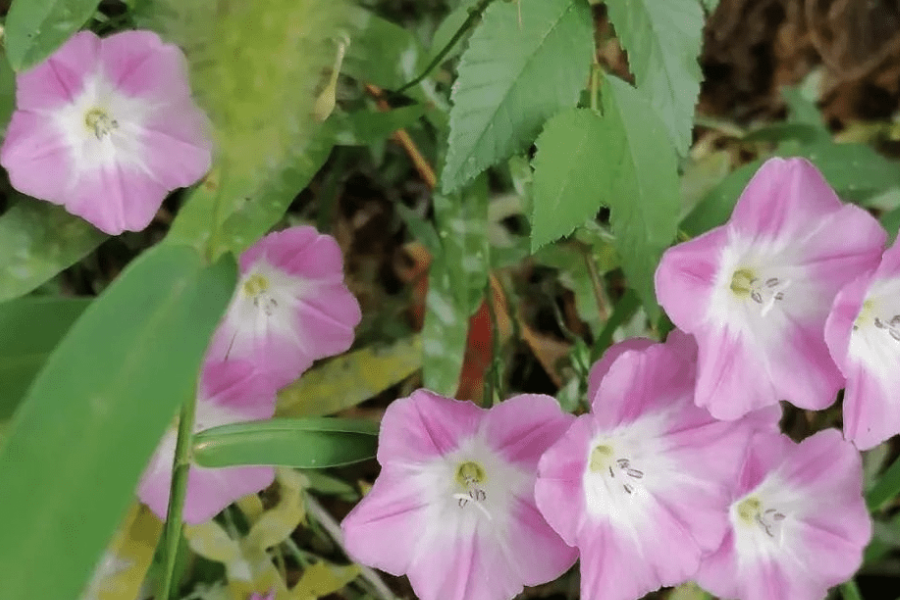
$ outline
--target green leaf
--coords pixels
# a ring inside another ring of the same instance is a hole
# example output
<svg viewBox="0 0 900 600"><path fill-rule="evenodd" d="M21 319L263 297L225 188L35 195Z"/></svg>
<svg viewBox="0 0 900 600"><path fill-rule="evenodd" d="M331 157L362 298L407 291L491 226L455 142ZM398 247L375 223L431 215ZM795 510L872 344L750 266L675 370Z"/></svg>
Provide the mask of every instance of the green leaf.
<svg viewBox="0 0 900 600"><path fill-rule="evenodd" d="M37 64L49 56L71 36L82 27L96 10L101 0L14 0L9 9L5 24L5 45L9 62L16 71L21 71Z"/></svg>
<svg viewBox="0 0 900 600"><path fill-rule="evenodd" d="M5 137L6 129L16 106L16 80L14 71L9 63L5 52L0 51L0 134Z"/></svg>
<svg viewBox="0 0 900 600"><path fill-rule="evenodd" d="M92 298L23 298L0 304L0 339L4 340L0 346L0 380L4 383L0 387L0 421L9 418L54 348L90 303Z"/></svg>
<svg viewBox="0 0 900 600"><path fill-rule="evenodd" d="M21 296L33 290L60 272L80 260L103 242L107 236L82 219L66 212L62 207L16 194L18 201L0 217L0 302Z"/></svg>
<svg viewBox="0 0 900 600"><path fill-rule="evenodd" d="M610 205L612 229L616 237L615 244L621 258L623 269L631 287L636 290L649 317L654 321L660 312L656 301L653 278L662 253L675 238L680 207L680 191L675 153L671 145L666 143L666 134L662 124L643 96L622 80L609 76L604 79L603 110L608 129L606 140L609 159L603 165L613 171L606 201Z"/></svg>
<svg viewBox="0 0 900 600"><path fill-rule="evenodd" d="M277 465L301 468L323 468L349 464L373 458L376 453L378 425L370 421L332 418L280 419L224 425L200 432L194 437L193 458L199 466L211 468L244 465Z"/></svg>
<svg viewBox="0 0 900 600"><path fill-rule="evenodd" d="M716 9L719 4L720 0L700 0L703 5L708 12L711 13L716 10Z"/></svg>
<svg viewBox="0 0 900 600"><path fill-rule="evenodd" d="M900 208L898 208L882 215L879 220L888 233L890 241L896 240L898 233L900 230Z"/></svg>
<svg viewBox="0 0 900 600"><path fill-rule="evenodd" d="M426 311L422 334L423 362L423 382L427 388L446 395L455 395L464 358L470 316L476 311L481 302L488 279L489 251L487 236L488 206L486 177L481 177L461 195L446 196L439 194L434 195L435 218L441 247L434 255L429 271L429 286L426 298Z"/></svg>
<svg viewBox="0 0 900 600"><path fill-rule="evenodd" d="M232 294L236 276L234 260L226 260L207 268L195 251L187 247L157 246L139 256L89 307L52 354L14 418L0 449L0 526L4 542L0 547L0 600L79 597L105 547L131 503L141 473L181 401L193 394L205 347ZM53 577L47 577L47 566L53 564Z"/></svg>
<svg viewBox="0 0 900 600"><path fill-rule="evenodd" d="M396 89L415 77L427 65L427 54L415 37L409 30L375 15L369 11L360 8L353 11L354 26L356 30L343 62L342 72L362 83L371 83L386 89Z"/></svg>
<svg viewBox="0 0 900 600"><path fill-rule="evenodd" d="M426 107L420 103L383 112L364 110L347 113L339 112L331 116L331 123L335 130L335 141L337 145L352 146L368 145L382 141L398 130L412 126L424 115Z"/></svg>
<svg viewBox="0 0 900 600"><path fill-rule="evenodd" d="M610 20L623 47L628 55L630 69L634 73L638 90L647 97L664 124L666 132L680 155L684 155L690 147L695 105L699 95L702 74L697 60L701 52L704 15L697 0L607 0L606 4Z"/></svg>
<svg viewBox="0 0 900 600"><path fill-rule="evenodd" d="M306 151L297 155L279 172L275 173L248 196L238 193L246 188L246 181L224 180L214 171L192 191L176 218L166 239L167 243L192 246L200 250L209 245L213 257L229 251L238 254L250 246L271 229L284 215L293 200L309 183L327 159L333 146L332 130L326 126L314 137ZM215 239L211 239L216 217L219 221L219 232ZM223 204L217 209L217 201Z"/></svg>
<svg viewBox="0 0 900 600"><path fill-rule="evenodd" d="M473 35L459 65L459 76L453 88L448 151L441 179L443 190L448 193L457 190L487 168L521 150L534 140L546 120L561 110L575 105L587 78L593 53L593 23L589 6L585 0L539 0L520 7L508 2L495 2L485 12L483 21Z"/></svg>
<svg viewBox="0 0 900 600"><path fill-rule="evenodd" d="M536 141L537 151L534 161L533 200L531 219L531 243L532 251L569 233L589 219L593 219L607 197L614 174L613 169L606 166L618 150L612 145L622 142L620 138L611 140L610 121L590 109L571 109L552 118Z"/></svg>
<svg viewBox="0 0 900 600"><path fill-rule="evenodd" d="M405 379L422 367L421 337L417 335L396 342L390 345L368 347L333 358L322 365L304 373L300 379L280 391L276 415L281 416L316 416L333 414L356 405L375 396L379 393Z"/></svg>
<svg viewBox="0 0 900 600"><path fill-rule="evenodd" d="M870 511L874 512L883 508L900 494L900 459L898 459L884 472L878 481L866 495L866 502Z"/></svg>
<svg viewBox="0 0 900 600"><path fill-rule="evenodd" d="M804 125L810 128L817 141L831 142L831 135L820 112L814 102L807 98L801 86L795 87L783 87L781 93L788 109L788 124Z"/></svg>
<svg viewBox="0 0 900 600"><path fill-rule="evenodd" d="M740 167L727 176L704 197L685 218L680 225L681 229L691 236L696 236L726 222L730 216L736 202L741 193L755 173L762 164L763 160L757 160Z"/></svg>

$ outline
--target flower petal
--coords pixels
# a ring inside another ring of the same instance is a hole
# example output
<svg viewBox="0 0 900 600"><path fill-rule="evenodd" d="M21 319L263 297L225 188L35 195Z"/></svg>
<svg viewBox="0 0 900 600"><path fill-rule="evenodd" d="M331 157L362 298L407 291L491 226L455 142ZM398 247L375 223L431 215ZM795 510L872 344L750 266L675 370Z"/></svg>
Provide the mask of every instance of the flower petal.
<svg viewBox="0 0 900 600"><path fill-rule="evenodd" d="M509 462L518 464L531 473L536 470L541 455L560 438L574 420L573 416L563 412L555 399L547 395L525 394L512 397L496 405L486 414L483 425L485 440Z"/></svg>
<svg viewBox="0 0 900 600"><path fill-rule="evenodd" d="M454 400L439 395L427 390L421 389L412 393L410 397L396 400L389 405L382 420L377 457L379 462L383 466L393 463L417 465L445 455L457 448L462 440L475 436L485 411L471 402Z"/></svg>
<svg viewBox="0 0 900 600"><path fill-rule="evenodd" d="M125 231L141 231L149 225L164 200L168 190L140 168L111 163L92 172L84 173L64 205L69 212L85 219L102 231L111 235L117 235Z"/></svg>
<svg viewBox="0 0 900 600"><path fill-rule="evenodd" d="M80 31L71 37L52 55L46 60L33 68L18 75L16 81L16 108L21 111L52 111L72 102L83 90L86 79L93 75L98 65L101 41L95 34L89 31Z"/></svg>
<svg viewBox="0 0 900 600"><path fill-rule="evenodd" d="M51 118L36 113L21 110L13 113L0 154L0 163L8 172L10 181L14 188L33 197L47 200L55 204L65 204L69 191L77 180L67 140Z"/></svg>
<svg viewBox="0 0 900 600"><path fill-rule="evenodd" d="M177 46L164 43L155 32L146 31L125 31L103 38L99 53L99 60L104 77L120 91L132 97L141 97L164 103L190 98L190 92L186 60Z"/></svg>

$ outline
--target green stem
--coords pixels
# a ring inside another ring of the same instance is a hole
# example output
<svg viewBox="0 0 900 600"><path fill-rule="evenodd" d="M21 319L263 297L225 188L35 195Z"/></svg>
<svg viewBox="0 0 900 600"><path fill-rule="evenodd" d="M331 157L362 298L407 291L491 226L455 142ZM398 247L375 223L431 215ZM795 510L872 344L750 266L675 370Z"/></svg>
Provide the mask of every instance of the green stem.
<svg viewBox="0 0 900 600"><path fill-rule="evenodd" d="M489 408L494 404L495 398L500 398L502 393L501 386L501 365L500 356L501 350L499 325L494 302L494 293L491 281L489 276L485 290L484 299L486 303L490 319L492 352L491 363L486 380L487 385L485 387L487 393L483 403L484 407Z"/></svg>
<svg viewBox="0 0 900 600"><path fill-rule="evenodd" d="M426 67L421 74L412 80L400 87L395 93L400 94L420 83L429 75L432 70L442 63L445 58L461 38L465 35L468 30L480 17L493 0L480 0L476 5L469 10L469 15L449 41Z"/></svg>
<svg viewBox="0 0 900 600"><path fill-rule="evenodd" d="M196 394L191 394L182 406L179 423L168 506L164 543L165 544L163 584L159 596L159 600L174 600L177 596L177 590L173 589L173 580L178 548L182 533L182 518L191 458L191 448L196 406Z"/></svg>
<svg viewBox="0 0 900 600"><path fill-rule="evenodd" d="M603 284L592 253L590 246L582 246L581 248L583 257L591 282L600 320L606 322L609 318L609 311L603 289Z"/></svg>
<svg viewBox="0 0 900 600"><path fill-rule="evenodd" d="M855 581L851 579L840 586L842 597L846 600L863 600L861 593Z"/></svg>

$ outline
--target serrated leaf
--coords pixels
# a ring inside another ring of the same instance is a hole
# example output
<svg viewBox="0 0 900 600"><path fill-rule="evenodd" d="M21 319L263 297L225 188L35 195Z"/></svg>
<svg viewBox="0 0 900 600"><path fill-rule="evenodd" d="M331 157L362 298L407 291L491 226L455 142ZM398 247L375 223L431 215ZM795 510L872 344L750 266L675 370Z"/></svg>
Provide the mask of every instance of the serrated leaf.
<svg viewBox="0 0 900 600"><path fill-rule="evenodd" d="M668 136L680 155L684 155L690 146L695 104L699 95L702 74L697 60L702 47L703 13L697 0L606 0L608 16L623 47L627 51L630 69L634 73L638 90L648 98L652 106L661 118Z"/></svg>
<svg viewBox="0 0 900 600"><path fill-rule="evenodd" d="M593 53L593 24L588 3L584 0L539 0L520 7L508 2L495 2L485 12L482 23L472 36L458 68L459 76L453 88L448 149L441 179L444 192L454 192L490 166L509 157L532 142L546 120L561 110L574 106L587 78Z"/></svg>
<svg viewBox="0 0 900 600"><path fill-rule="evenodd" d="M422 367L421 337L417 335L396 342L390 345L371 346L333 358L324 364L304 373L301 378L279 392L276 414L280 416L300 417L329 415L354 406L372 397L403 380Z"/></svg>
<svg viewBox="0 0 900 600"><path fill-rule="evenodd" d="M40 62L49 56L73 34L80 29L96 10L101 0L15 0L10 7L5 23L5 45L9 62L16 71L22 71Z"/></svg>
<svg viewBox="0 0 900 600"><path fill-rule="evenodd" d="M671 145L666 143L664 127L643 96L622 80L609 76L604 79L603 111L609 130L607 142L611 155L604 168L614 169L607 202L610 206L612 229L616 236L615 243L630 285L636 290L648 315L655 321L659 313L655 295L653 277L662 253L675 238L680 207L679 188L676 157Z"/></svg>
<svg viewBox="0 0 900 600"><path fill-rule="evenodd" d="M0 217L0 302L21 296L33 290L63 270L82 259L108 237L84 220L66 212L62 207L21 195L16 194L17 202Z"/></svg>
<svg viewBox="0 0 900 600"><path fill-rule="evenodd" d="M609 125L600 114L588 109L571 109L552 118L536 141L537 153L533 162L534 167L531 247L533 252L545 244L570 233L578 226L594 217L606 198L614 174L608 163L614 150L610 145L622 141L610 139Z"/></svg>
<svg viewBox="0 0 900 600"><path fill-rule="evenodd" d="M232 259L207 267L193 249L174 246L155 246L135 259L83 314L50 357L16 414L0 448L0 525L4 542L0 547L0 599L47 598L77 598L133 498L142 471L181 401L195 392L196 380L207 343L233 292L237 267ZM53 577L46 577L46 564L54 564ZM103 494L97 493L97 481L103 481Z"/></svg>

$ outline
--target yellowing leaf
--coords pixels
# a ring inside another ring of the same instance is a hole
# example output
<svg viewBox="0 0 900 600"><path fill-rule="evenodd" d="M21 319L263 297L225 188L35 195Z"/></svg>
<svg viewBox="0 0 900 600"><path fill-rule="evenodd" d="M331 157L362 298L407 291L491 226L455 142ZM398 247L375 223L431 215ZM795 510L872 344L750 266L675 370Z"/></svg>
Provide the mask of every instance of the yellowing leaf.
<svg viewBox="0 0 900 600"><path fill-rule="evenodd" d="M358 565L339 566L324 562L319 562L306 569L298 583L291 591L290 599L295 600L313 600L339 591L359 575L359 569Z"/></svg>
<svg viewBox="0 0 900 600"><path fill-rule="evenodd" d="M280 392L276 416L304 417L329 415L358 404L401 381L422 367L421 337L417 335L400 340L389 346L371 346L340 356L306 373L297 381Z"/></svg>
<svg viewBox="0 0 900 600"><path fill-rule="evenodd" d="M223 563L227 565L238 559L241 553L238 543L232 539L222 527L213 521L208 521L199 525L185 525L184 534L191 549L198 554L209 560Z"/></svg>
<svg viewBox="0 0 900 600"><path fill-rule="evenodd" d="M271 509L263 513L252 527L246 539L246 545L264 552L267 548L278 545L287 539L303 520L305 516L305 506L301 495L302 477L297 473L289 469L278 469L277 478L279 482L280 496L279 502Z"/></svg>

